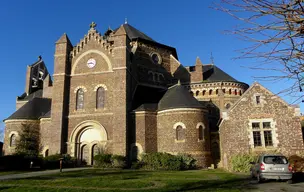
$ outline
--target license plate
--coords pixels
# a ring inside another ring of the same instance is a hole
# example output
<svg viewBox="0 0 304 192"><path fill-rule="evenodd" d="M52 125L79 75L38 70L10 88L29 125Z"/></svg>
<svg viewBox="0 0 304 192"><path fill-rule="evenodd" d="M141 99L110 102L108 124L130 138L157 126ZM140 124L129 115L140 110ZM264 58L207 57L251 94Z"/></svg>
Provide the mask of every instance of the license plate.
<svg viewBox="0 0 304 192"><path fill-rule="evenodd" d="M284 168L274 168L274 170L279 171L284 171Z"/></svg>

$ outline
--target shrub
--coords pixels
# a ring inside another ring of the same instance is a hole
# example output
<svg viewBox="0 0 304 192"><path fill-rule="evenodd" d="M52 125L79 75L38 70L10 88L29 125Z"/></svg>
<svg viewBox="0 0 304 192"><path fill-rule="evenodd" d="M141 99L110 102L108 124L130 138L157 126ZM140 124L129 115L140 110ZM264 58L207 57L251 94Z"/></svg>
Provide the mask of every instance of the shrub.
<svg viewBox="0 0 304 192"><path fill-rule="evenodd" d="M111 157L113 156L110 154L99 154L95 156L94 157L94 166L102 168L107 168L112 166Z"/></svg>
<svg viewBox="0 0 304 192"><path fill-rule="evenodd" d="M255 162L257 160L258 156L255 154L239 154L232 156L230 160L230 166L228 167L231 167L232 171L237 172L249 172L252 165L251 166L250 162Z"/></svg>
<svg viewBox="0 0 304 192"><path fill-rule="evenodd" d="M168 153L146 153L148 154L144 154L142 158L141 163L142 164L144 169L153 170L182 170L192 168L196 167L195 166L195 159L188 155L179 155L175 156Z"/></svg>
<svg viewBox="0 0 304 192"><path fill-rule="evenodd" d="M106 168L124 168L126 165L126 161L125 157L120 155L104 154L99 154L95 156L94 157L94 165L95 167Z"/></svg>
<svg viewBox="0 0 304 192"><path fill-rule="evenodd" d="M111 158L111 163L114 168L124 168L126 165L126 158L124 156L118 155L113 155Z"/></svg>
<svg viewBox="0 0 304 192"><path fill-rule="evenodd" d="M9 155L0 157L0 170L23 170L30 169L31 165L31 161L32 162L34 163L32 165L36 167L40 167L42 163L42 159L38 157L32 157L19 154L17 155Z"/></svg>
<svg viewBox="0 0 304 192"><path fill-rule="evenodd" d="M181 159L183 163L183 169L187 170L191 169L195 169L196 167L196 159L195 159L190 155L186 154L182 154L178 156L181 158Z"/></svg>
<svg viewBox="0 0 304 192"><path fill-rule="evenodd" d="M304 158L301 157L297 155L293 155L288 158L288 159L295 172L304 172Z"/></svg>
<svg viewBox="0 0 304 192"><path fill-rule="evenodd" d="M76 163L76 159L71 157L70 155L66 154L60 155L62 154L55 154L43 158L43 168L46 169L58 169L60 166L60 159L63 158L62 163L62 167L64 168L68 168L75 167L77 162Z"/></svg>

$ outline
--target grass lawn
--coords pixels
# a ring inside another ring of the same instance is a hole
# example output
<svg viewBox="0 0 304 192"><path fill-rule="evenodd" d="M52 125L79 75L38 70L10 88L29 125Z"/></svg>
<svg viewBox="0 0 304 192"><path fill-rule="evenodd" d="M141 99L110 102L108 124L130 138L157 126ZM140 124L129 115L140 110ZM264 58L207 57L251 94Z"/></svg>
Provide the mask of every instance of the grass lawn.
<svg viewBox="0 0 304 192"><path fill-rule="evenodd" d="M35 191L54 192L67 192L65 191L76 192L103 191L122 191L126 192L131 191L143 191L147 192L170 191L248 191L248 176L233 174L217 170L203 170L181 171L149 171L127 170L114 170L89 169L91 170L76 171L25 179L8 180L0 181L0 191L14 191L22 192L26 191L31 192Z"/></svg>

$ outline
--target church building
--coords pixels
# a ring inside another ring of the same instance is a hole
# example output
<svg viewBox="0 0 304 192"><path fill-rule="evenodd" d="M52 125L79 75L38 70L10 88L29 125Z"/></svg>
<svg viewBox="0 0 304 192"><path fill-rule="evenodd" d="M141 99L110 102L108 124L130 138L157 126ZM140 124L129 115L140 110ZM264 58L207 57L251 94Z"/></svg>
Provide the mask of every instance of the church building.
<svg viewBox="0 0 304 192"><path fill-rule="evenodd" d="M212 62L204 65L197 57L194 65L186 67L179 62L177 53L175 48L156 41L137 29L126 23L114 30L109 29L102 34L96 30L96 25L93 21L87 34L77 44L73 45L64 33L55 44L54 75L50 75L43 60L40 56L38 61L27 67L24 93L16 98L16 111L5 120L4 154L13 154L22 126L29 125L40 130L42 154L46 156L58 153L70 155L80 160L85 160L89 164L93 164L93 156L102 151L109 153L127 156L129 160L139 158L141 153L164 152L174 154L189 153L195 158L200 167L207 167L220 161L225 166L231 155L241 152L264 151L276 149L285 151L290 153L304 150L298 107L291 106L256 82L250 87L245 82L240 82L223 71Z"/></svg>

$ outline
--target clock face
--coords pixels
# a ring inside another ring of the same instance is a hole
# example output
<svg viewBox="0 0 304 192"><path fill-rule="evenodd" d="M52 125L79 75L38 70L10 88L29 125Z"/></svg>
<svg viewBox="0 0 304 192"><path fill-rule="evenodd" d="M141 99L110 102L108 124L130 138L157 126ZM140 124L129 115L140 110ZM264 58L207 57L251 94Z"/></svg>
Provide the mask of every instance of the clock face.
<svg viewBox="0 0 304 192"><path fill-rule="evenodd" d="M92 58L87 61L87 65L89 68L93 68L96 64L96 60Z"/></svg>

